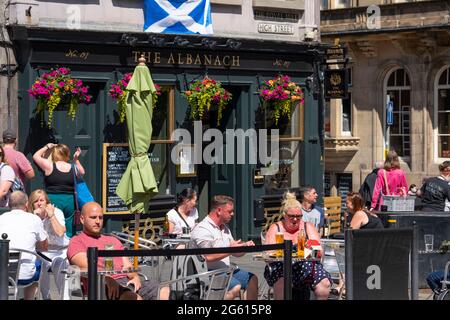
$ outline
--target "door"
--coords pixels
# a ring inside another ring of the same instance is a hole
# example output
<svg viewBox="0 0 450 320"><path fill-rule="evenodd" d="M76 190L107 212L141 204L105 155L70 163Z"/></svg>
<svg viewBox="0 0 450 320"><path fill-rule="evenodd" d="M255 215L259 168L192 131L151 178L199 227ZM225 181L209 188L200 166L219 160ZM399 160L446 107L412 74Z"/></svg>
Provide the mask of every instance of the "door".
<svg viewBox="0 0 450 320"><path fill-rule="evenodd" d="M70 162L77 146L81 148L82 152L79 159L86 171L84 178L94 198L97 202L101 203L101 144L102 140L100 137L103 131L103 127L100 115L105 109L105 89L106 83L102 82L83 80L84 83L89 86L89 94L93 95L90 105L79 104L74 121L67 116L68 106L59 106L55 109L51 133L46 135L40 135L35 143L35 151L49 141L53 142L66 144L71 149ZM39 174L37 170L36 178L31 181L31 190L43 187L43 173ZM39 124L30 129L30 134L39 130L49 131L48 128L43 127Z"/></svg>

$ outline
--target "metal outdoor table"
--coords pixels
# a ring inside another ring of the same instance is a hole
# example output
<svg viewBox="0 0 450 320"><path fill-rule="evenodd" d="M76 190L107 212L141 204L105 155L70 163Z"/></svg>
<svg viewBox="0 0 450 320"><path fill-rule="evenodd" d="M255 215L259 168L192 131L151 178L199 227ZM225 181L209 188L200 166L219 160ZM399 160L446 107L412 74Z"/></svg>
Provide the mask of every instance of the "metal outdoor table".
<svg viewBox="0 0 450 320"><path fill-rule="evenodd" d="M189 245L191 241L191 237L185 237L181 236L181 237L172 238L168 237L161 237L162 242L162 246L163 248L167 248L167 247L171 249L175 248L180 244L185 244L186 248L189 248Z"/></svg>

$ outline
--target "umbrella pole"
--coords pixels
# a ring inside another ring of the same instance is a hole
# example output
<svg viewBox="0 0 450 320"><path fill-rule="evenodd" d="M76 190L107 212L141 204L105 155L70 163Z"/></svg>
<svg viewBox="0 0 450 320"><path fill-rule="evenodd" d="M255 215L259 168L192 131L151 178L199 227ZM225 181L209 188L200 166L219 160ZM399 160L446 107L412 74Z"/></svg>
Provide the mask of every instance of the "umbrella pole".
<svg viewBox="0 0 450 320"><path fill-rule="evenodd" d="M138 242L139 244L139 213L135 213L135 226L134 231L135 229L134 236L134 249L137 250L139 249ZM134 256L134 269L137 269L138 267L138 257L136 256Z"/></svg>

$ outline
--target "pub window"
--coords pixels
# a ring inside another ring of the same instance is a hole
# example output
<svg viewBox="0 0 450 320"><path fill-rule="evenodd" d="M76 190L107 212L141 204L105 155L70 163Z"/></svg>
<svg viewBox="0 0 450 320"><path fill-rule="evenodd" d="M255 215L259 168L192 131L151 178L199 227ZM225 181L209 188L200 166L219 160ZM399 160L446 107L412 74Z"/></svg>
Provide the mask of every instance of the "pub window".
<svg viewBox="0 0 450 320"><path fill-rule="evenodd" d="M351 92L348 92L348 94L347 99L342 99L342 135L345 136L349 136L351 135L352 119L352 103Z"/></svg>
<svg viewBox="0 0 450 320"><path fill-rule="evenodd" d="M403 158L404 161L409 161L411 152L410 129L410 113L411 93L410 78L405 69L401 68L393 69L387 76L386 91L386 99L388 95L391 102L393 100L393 125L390 126L390 139L389 144L391 150L395 150L399 156ZM383 101L385 101L383 110L385 110L386 100ZM386 120L384 120L384 126L386 126Z"/></svg>
<svg viewBox="0 0 450 320"><path fill-rule="evenodd" d="M450 121L450 78L449 80L450 67L446 67L437 75L437 84L435 87L435 111L434 109L436 138L435 141L435 149L437 152L437 158L450 158L450 127L449 129Z"/></svg>

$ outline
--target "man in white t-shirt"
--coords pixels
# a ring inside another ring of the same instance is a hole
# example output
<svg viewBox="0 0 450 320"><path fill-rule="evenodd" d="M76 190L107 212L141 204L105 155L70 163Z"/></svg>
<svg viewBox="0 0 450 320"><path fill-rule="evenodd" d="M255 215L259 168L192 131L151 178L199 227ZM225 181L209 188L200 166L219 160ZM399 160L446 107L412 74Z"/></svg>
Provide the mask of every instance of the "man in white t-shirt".
<svg viewBox="0 0 450 320"><path fill-rule="evenodd" d="M241 240L234 240L230 230L227 225L231 220L234 215L234 200L230 197L223 195L216 195L211 202L210 211L207 217L194 227L191 234L191 239L197 247L204 248L227 247L231 247L254 246L253 241L242 242ZM257 300L258 296L258 281L257 276L243 269L236 269L233 274L225 300L234 299L239 293L240 289L245 289L244 298L250 300ZM232 254L226 253L204 255L209 270L213 270L228 267L230 264L230 255L238 257L242 256L246 253L236 253Z"/></svg>
<svg viewBox="0 0 450 320"><path fill-rule="evenodd" d="M23 191L16 191L10 194L10 211L0 215L0 235L6 233L10 241L9 246L10 250L15 249L22 249L35 252L37 250L44 251L48 249L47 233L44 230L42 221L39 217L31 213L27 212L28 197ZM40 273L40 260L36 260L36 258L33 254L22 253L21 260L19 278L19 285L33 284L25 288L24 299L29 300L34 299L38 287L37 283Z"/></svg>

